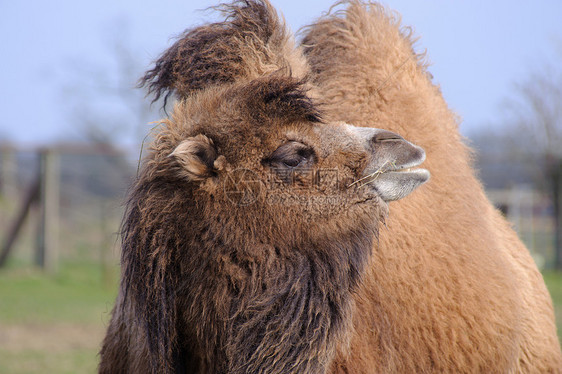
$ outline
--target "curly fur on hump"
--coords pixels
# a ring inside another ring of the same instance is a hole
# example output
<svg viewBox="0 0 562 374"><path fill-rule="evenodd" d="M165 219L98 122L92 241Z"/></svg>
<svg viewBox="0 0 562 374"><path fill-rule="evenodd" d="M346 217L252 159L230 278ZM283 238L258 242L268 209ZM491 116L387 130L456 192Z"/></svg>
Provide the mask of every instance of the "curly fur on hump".
<svg viewBox="0 0 562 374"><path fill-rule="evenodd" d="M343 373L485 372L490 373L524 372L529 373L562 372L562 360L554 320L552 303L544 282L529 253L506 221L488 201L471 165L470 149L464 145L458 130L456 117L448 108L437 86L433 84L422 57L414 52L410 29L401 30L399 17L377 4L353 0L345 2L345 9L324 17L305 30L302 44L312 72L311 78L321 93L327 120L343 120L356 125L383 127L400 134L425 148L432 182L418 194L394 204L385 229L380 233L380 244L356 296L357 309L354 315L355 332L349 350L342 349L332 366L332 372Z"/></svg>

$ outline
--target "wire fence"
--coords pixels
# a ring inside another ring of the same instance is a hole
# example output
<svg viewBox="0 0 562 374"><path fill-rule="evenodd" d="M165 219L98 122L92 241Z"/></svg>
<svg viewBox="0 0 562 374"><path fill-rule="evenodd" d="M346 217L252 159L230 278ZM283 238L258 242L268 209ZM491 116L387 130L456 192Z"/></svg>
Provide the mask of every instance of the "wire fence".
<svg viewBox="0 0 562 374"><path fill-rule="evenodd" d="M43 149L30 149L0 146L0 254L6 254L7 264L36 265L55 271L60 261L79 262L83 261L98 262L104 266L117 265L119 256L118 231L122 213L122 202L136 169L134 162L128 160L125 152L106 145L67 144ZM38 189L35 197L34 187Z"/></svg>

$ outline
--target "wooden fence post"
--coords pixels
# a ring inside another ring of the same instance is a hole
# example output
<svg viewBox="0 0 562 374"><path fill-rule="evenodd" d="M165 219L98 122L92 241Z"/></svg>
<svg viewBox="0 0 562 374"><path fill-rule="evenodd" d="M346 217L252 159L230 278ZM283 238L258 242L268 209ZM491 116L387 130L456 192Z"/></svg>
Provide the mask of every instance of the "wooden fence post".
<svg viewBox="0 0 562 374"><path fill-rule="evenodd" d="M40 151L40 202L41 206L36 259L37 265L50 272L56 272L58 267L59 248L59 205L60 195L59 191L60 181L60 174L59 155L54 149L44 149Z"/></svg>
<svg viewBox="0 0 562 374"><path fill-rule="evenodd" d="M0 145L0 158L1 162L0 171L0 195L8 199L15 199L17 196L17 189L16 185L17 171L15 154L15 150L11 145L5 144L7 145Z"/></svg>
<svg viewBox="0 0 562 374"><path fill-rule="evenodd" d="M24 198L19 210L18 211L15 219L9 228L4 239L3 245L0 251L0 267L4 266L13 247L15 241L33 204L36 203L39 197L40 187L40 181L38 176L34 181Z"/></svg>

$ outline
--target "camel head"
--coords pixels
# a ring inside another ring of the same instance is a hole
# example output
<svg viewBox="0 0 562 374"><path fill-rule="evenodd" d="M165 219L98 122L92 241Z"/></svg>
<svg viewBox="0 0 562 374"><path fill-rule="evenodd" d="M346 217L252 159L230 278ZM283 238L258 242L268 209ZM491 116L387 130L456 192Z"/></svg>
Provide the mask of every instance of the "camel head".
<svg viewBox="0 0 562 374"><path fill-rule="evenodd" d="M148 174L163 180L179 189L188 189L202 211L216 215L240 216L238 222L248 222L249 227L259 227L260 223L267 223L268 228L281 226L281 222L299 220L305 228L313 222L329 220L340 215L356 214L372 221L386 211L386 202L402 199L429 178L428 170L415 168L425 160L425 154L422 149L392 132L375 128L360 128L348 124L323 122L320 108L307 94L305 85L294 78L273 73L260 78L213 87L193 94L176 105L171 119L164 122L155 137ZM259 217L260 221L254 223L250 217Z"/></svg>
<svg viewBox="0 0 562 374"><path fill-rule="evenodd" d="M171 48L164 53L141 81L156 98L173 94L179 99L171 119L156 136L153 172L160 175L173 175L205 192L197 193L200 205L211 196L213 200L235 205L248 214L252 209L271 210L274 222L281 213L285 218L305 212L308 218L331 217L356 206L377 205L385 211L387 202L403 198L429 178L429 173L423 169L409 170L424 161L424 151L396 134L377 129L357 128L343 123L328 123L322 119L321 96L308 81L308 65L275 11L267 1L238 1L218 8L226 14L226 20L186 31ZM376 127L384 128L384 124L372 124Z"/></svg>

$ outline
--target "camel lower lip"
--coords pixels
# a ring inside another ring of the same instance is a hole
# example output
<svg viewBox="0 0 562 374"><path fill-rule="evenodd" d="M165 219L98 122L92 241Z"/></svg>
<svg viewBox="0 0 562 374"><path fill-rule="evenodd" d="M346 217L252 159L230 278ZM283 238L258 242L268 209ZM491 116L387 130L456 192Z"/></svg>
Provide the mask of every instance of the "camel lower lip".
<svg viewBox="0 0 562 374"><path fill-rule="evenodd" d="M407 169L391 170L387 171L382 174L396 173L405 174L409 174L413 176L417 176L422 178L423 179L429 179L430 174L428 170L423 168L405 168Z"/></svg>
<svg viewBox="0 0 562 374"><path fill-rule="evenodd" d="M375 178L372 179L371 183L378 193L382 200L387 201L392 201L400 199L408 195L409 194L420 185L426 182L430 179L430 174L427 169L419 168L412 169L406 168L405 169L395 170L390 170L380 174Z"/></svg>

